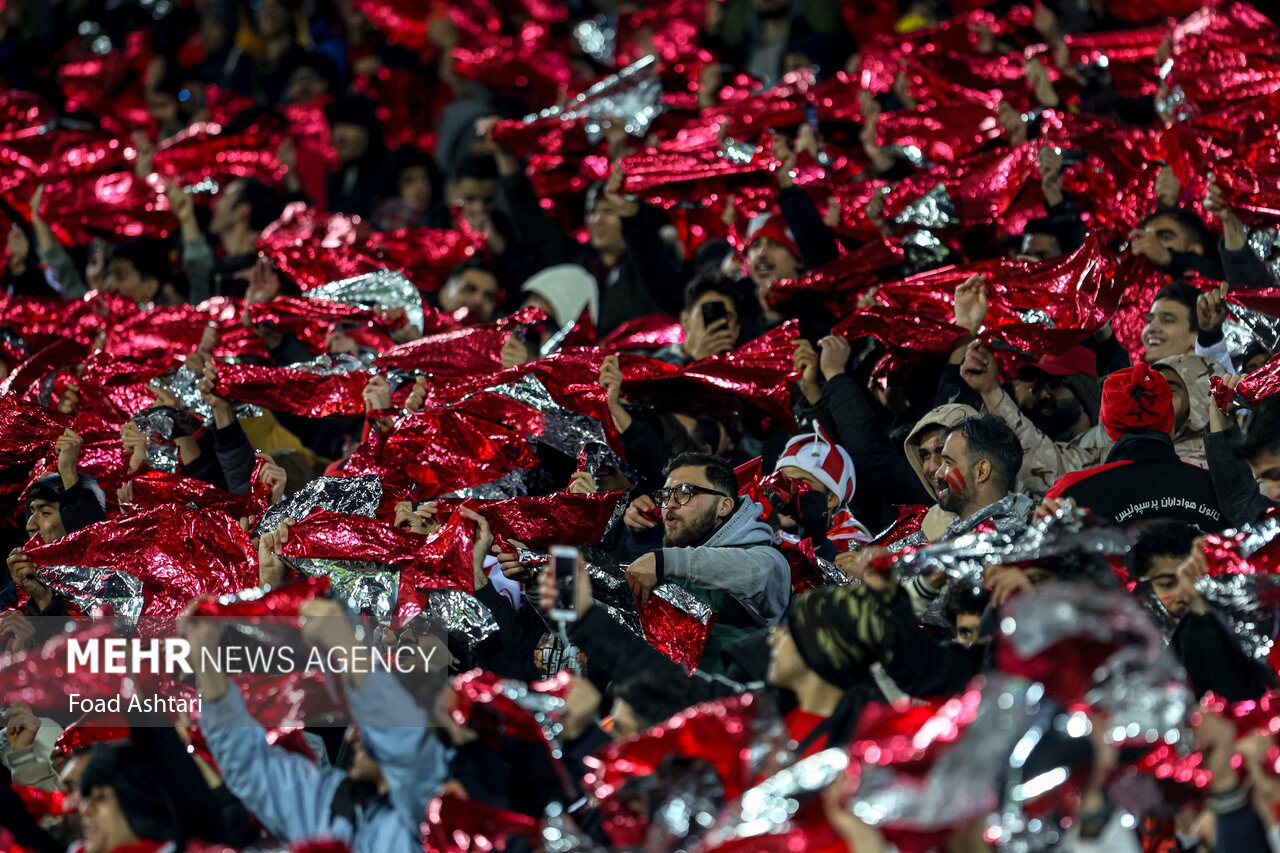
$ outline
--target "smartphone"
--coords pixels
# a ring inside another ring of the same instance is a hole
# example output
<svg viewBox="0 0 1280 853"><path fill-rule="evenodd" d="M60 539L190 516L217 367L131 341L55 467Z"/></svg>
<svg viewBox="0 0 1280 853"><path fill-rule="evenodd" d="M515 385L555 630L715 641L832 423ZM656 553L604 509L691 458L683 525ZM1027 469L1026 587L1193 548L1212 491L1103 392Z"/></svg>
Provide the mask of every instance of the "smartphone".
<svg viewBox="0 0 1280 853"><path fill-rule="evenodd" d="M556 597L550 612L551 619L558 622L571 622L577 619L574 597L574 583L579 557L579 551L576 547L556 545L550 549L551 567L555 571Z"/></svg>
<svg viewBox="0 0 1280 853"><path fill-rule="evenodd" d="M728 309L724 302L717 300L705 302L701 307L704 329L710 328L712 324L720 320L725 319L728 315Z"/></svg>

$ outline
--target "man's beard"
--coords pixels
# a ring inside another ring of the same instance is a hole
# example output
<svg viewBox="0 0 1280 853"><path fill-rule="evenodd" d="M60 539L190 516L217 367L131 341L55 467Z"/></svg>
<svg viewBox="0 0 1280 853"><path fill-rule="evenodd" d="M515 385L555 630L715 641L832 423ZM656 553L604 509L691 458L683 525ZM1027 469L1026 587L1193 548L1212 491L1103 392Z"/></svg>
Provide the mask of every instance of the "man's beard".
<svg viewBox="0 0 1280 853"><path fill-rule="evenodd" d="M713 534L717 527L717 519L714 506L707 511L691 520L682 520L678 527L668 527L664 533L663 545L667 547L684 547L701 545Z"/></svg>
<svg viewBox="0 0 1280 853"><path fill-rule="evenodd" d="M1072 437L1072 430L1083 412L1083 407L1079 400L1073 396L1068 402L1062 402L1055 399L1035 401L1028 415L1034 425L1041 431L1055 440L1066 440Z"/></svg>

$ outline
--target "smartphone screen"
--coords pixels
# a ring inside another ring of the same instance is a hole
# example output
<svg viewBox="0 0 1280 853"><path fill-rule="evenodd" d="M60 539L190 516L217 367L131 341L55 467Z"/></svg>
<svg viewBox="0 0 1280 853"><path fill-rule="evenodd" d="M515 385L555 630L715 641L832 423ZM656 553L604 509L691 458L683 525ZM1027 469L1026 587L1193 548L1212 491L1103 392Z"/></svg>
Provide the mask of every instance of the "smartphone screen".
<svg viewBox="0 0 1280 853"><path fill-rule="evenodd" d="M574 582L580 553L576 547L564 546L553 546L550 551L552 568L555 573L556 589L556 598L550 613L552 619L561 622L576 621L577 616L574 599Z"/></svg>

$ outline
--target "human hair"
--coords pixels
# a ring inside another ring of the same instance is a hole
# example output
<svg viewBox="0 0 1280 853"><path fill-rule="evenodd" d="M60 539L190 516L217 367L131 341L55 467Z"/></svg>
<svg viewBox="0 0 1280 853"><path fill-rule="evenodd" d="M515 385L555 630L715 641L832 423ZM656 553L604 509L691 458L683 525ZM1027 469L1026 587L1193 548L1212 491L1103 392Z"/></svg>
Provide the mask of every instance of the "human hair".
<svg viewBox="0 0 1280 853"><path fill-rule="evenodd" d="M1152 301L1153 306L1156 301L1165 300L1174 301L1187 307L1190 327L1192 331L1200 332L1197 311L1197 303L1201 292L1192 285L1182 281L1176 281L1158 290Z"/></svg>
<svg viewBox="0 0 1280 853"><path fill-rule="evenodd" d="M1050 573L1060 579L1069 581L1088 580L1104 583L1114 579L1106 560L1099 554L1077 549L1038 558L1031 562L1025 564L1026 568L1034 567Z"/></svg>
<svg viewBox="0 0 1280 853"><path fill-rule="evenodd" d="M1178 207L1157 210L1139 222L1140 229L1159 217L1166 217L1171 219L1191 233L1193 243L1198 244L1204 250L1215 244L1210 232L1203 220L1192 211Z"/></svg>
<svg viewBox="0 0 1280 853"><path fill-rule="evenodd" d="M957 581L948 586L941 603L941 610L944 619L954 627L957 623L960 615L967 614L982 614L986 609L990 600L990 592L981 586L976 584Z"/></svg>
<svg viewBox="0 0 1280 853"><path fill-rule="evenodd" d="M1256 406L1244 437L1237 449L1238 456L1250 462L1269 452L1280 453L1280 397L1266 398Z"/></svg>
<svg viewBox="0 0 1280 853"><path fill-rule="evenodd" d="M734 469L721 457L708 452L690 451L678 455L671 459L664 468L662 474L665 479L672 471L682 467L704 467L707 480L712 487L730 497L736 497L738 493L738 482Z"/></svg>
<svg viewBox="0 0 1280 853"><path fill-rule="evenodd" d="M614 698L630 705L635 714L637 722L644 729L660 723L693 704L694 700L689 691L689 680L672 678L663 670L643 670L638 673L612 685L611 692Z"/></svg>
<svg viewBox="0 0 1280 853"><path fill-rule="evenodd" d="M454 166L451 175L451 181L458 182L468 179L472 179L484 181L497 180L499 176L497 165L492 155L486 154L473 154L463 158Z"/></svg>
<svg viewBox="0 0 1280 853"><path fill-rule="evenodd" d="M281 212L280 201L274 189L252 177L240 180L240 193L236 205L248 204L250 208L249 225L251 230L260 232L277 219Z"/></svg>
<svg viewBox="0 0 1280 853"><path fill-rule="evenodd" d="M948 435L959 431L966 440L971 466L983 458L992 464L994 480L1000 492L1008 492L1012 486L1022 464L1023 452L1017 436L1001 419L991 414L983 414L966 417L945 430Z"/></svg>
<svg viewBox="0 0 1280 853"><path fill-rule="evenodd" d="M688 284L685 289L684 304L685 311L692 311L697 302L709 294L718 294L732 301L738 314L741 315L740 295L735 283L729 280L715 270L709 270L698 273Z"/></svg>
<svg viewBox="0 0 1280 853"><path fill-rule="evenodd" d="M502 279L497 266L482 258L470 258L456 264L450 271L446 284L452 281L468 271L473 270L481 271L493 276L501 287Z"/></svg>
<svg viewBox="0 0 1280 853"><path fill-rule="evenodd" d="M1155 558L1159 556L1186 557L1192 550L1196 539L1201 535L1201 531L1193 525L1180 521L1164 521L1147 526L1125 556L1126 567L1134 578L1143 578L1150 572Z"/></svg>

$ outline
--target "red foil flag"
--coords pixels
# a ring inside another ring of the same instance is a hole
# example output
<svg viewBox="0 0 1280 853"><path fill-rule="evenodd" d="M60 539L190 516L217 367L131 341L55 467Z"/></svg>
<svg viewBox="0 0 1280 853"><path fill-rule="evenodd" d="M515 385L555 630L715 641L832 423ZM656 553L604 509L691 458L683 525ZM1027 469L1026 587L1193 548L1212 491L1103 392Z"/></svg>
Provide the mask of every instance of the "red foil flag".
<svg viewBox="0 0 1280 853"><path fill-rule="evenodd" d="M530 684L500 677L493 673L477 669L456 677L453 684L456 702L451 705L450 713L454 721L489 739L508 737L533 742L550 744L554 738L554 727L564 708L564 701L570 690L569 673L561 671L555 678Z"/></svg>
<svg viewBox="0 0 1280 853"><path fill-rule="evenodd" d="M691 674L698 666L706 646L716 615L708 604L681 587L670 584L663 584L655 589L639 612L646 639L656 648Z"/></svg>
<svg viewBox="0 0 1280 853"><path fill-rule="evenodd" d="M59 790L51 791L12 782L12 788L17 794L28 814L37 820L50 817L76 813L76 809L68 806L66 794Z"/></svg>
<svg viewBox="0 0 1280 853"><path fill-rule="evenodd" d="M474 534L470 525L462 516L456 515L444 522L439 530L427 537L414 555L414 559L401 569L400 584L393 627L403 627L429 608L430 593L434 590L455 589L474 595L474 571L473 566Z"/></svg>
<svg viewBox="0 0 1280 853"><path fill-rule="evenodd" d="M98 522L50 543L30 542L23 549L38 569L51 566L84 567L91 570L120 572L140 579L144 596L137 631L143 637L165 636L172 632L176 619L191 599L199 595L229 593L257 584L256 555L248 536L230 516L214 511L192 509L180 504L169 504L133 515ZM74 602L82 593L73 585L54 586Z"/></svg>
<svg viewBox="0 0 1280 853"><path fill-rule="evenodd" d="M418 370L435 374L455 374L494 373L501 369L501 349L509 336L529 326L546 320L546 313L542 309L530 307L492 323L433 334L394 348L378 356L376 362L379 367Z"/></svg>
<svg viewBox="0 0 1280 853"><path fill-rule="evenodd" d="M453 513L459 506L466 506L486 518L497 542L516 540L533 549L544 550L555 544L595 545L600 541L621 497L621 493L595 494L558 493L539 497L519 497L498 501L464 501L442 500L438 502L438 515Z"/></svg>
<svg viewBox="0 0 1280 853"><path fill-rule="evenodd" d="M423 542L423 536L398 529L389 524L367 516L347 515L319 509L291 526L288 540L279 552L286 558L310 558L355 559L386 563L395 563L410 560Z"/></svg>
<svg viewBox="0 0 1280 853"><path fill-rule="evenodd" d="M124 675L89 672L83 665L70 670L69 640L73 637L83 645L115 635L114 627L108 619L74 631L55 634L37 648L23 651L0 653L0 703L22 702L30 705L36 713L66 713L68 693L76 693L86 699L103 699L121 695Z"/></svg>
<svg viewBox="0 0 1280 853"><path fill-rule="evenodd" d="M668 315L656 314L631 319L623 323L598 343L600 348L609 351L640 349L659 349L684 341L685 335L683 327Z"/></svg>
<svg viewBox="0 0 1280 853"><path fill-rule="evenodd" d="M131 730L129 723L123 715L109 712L101 715L89 712L65 728L54 743L54 754L67 757L89 749L96 743L121 741L129 737Z"/></svg>
<svg viewBox="0 0 1280 853"><path fill-rule="evenodd" d="M1233 392L1225 386L1221 377L1214 376L1209 379L1214 397L1221 411L1225 413L1234 399L1238 399L1248 406L1257 405L1260 401L1280 392L1280 354L1272 356L1268 361L1242 378Z"/></svg>
<svg viewBox="0 0 1280 853"><path fill-rule="evenodd" d="M221 364L218 369L217 395L244 403L253 403L275 411L309 417L326 417L332 415L362 415L365 410L362 396L370 375L364 370L340 373L322 374L273 365Z"/></svg>
<svg viewBox="0 0 1280 853"><path fill-rule="evenodd" d="M69 427L73 417L36 404L22 402L14 395L6 394L0 397L0 454L4 459L6 465L17 465L36 461L47 453L56 439Z"/></svg>
<svg viewBox="0 0 1280 853"><path fill-rule="evenodd" d="M250 495L237 495L193 477L153 470L147 470L132 479L132 505L144 510L163 505L176 503L193 506L198 509L217 510L237 519L261 513L263 506L255 502Z"/></svg>
<svg viewBox="0 0 1280 853"><path fill-rule="evenodd" d="M211 178L224 193L228 184L237 179L250 177L272 186L283 179L284 171L275 154L283 137L279 128L260 122L232 131L215 122L198 122L159 143L156 148L153 170L166 181L175 180L185 188Z"/></svg>
<svg viewBox="0 0 1280 853"><path fill-rule="evenodd" d="M167 237L178 225L169 209L168 201L159 190L134 176L132 172L118 172L97 177L73 177L46 184L40 214L65 242L75 245L88 243L92 236L104 234L123 239L134 239L142 237Z"/></svg>
<svg viewBox="0 0 1280 853"><path fill-rule="evenodd" d="M833 313L848 303L851 296L861 292L880 282L883 273L894 268L903 261L905 254L899 242L885 239L869 243L795 279L787 279L773 283L767 295L768 302L775 307L784 305L798 294L816 294Z"/></svg>
<svg viewBox="0 0 1280 853"><path fill-rule="evenodd" d="M499 808L450 793L434 799L428 806L426 819L421 827L426 849L436 853L473 853L505 850L509 839L514 836L523 839L532 847L538 847L541 840L540 821L524 814Z"/></svg>
<svg viewBox="0 0 1280 853"><path fill-rule="evenodd" d="M256 619L300 629L303 625L299 610L303 604L328 592L331 584L327 577L302 576L288 581L272 589L254 588L223 596L204 598L196 607L194 615L204 618L234 620Z"/></svg>

